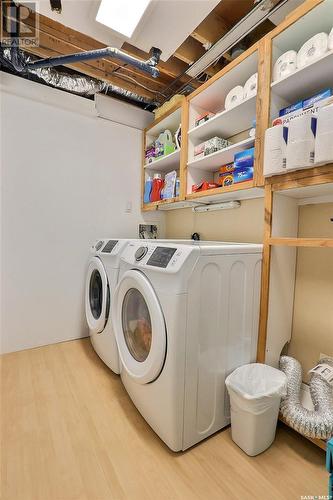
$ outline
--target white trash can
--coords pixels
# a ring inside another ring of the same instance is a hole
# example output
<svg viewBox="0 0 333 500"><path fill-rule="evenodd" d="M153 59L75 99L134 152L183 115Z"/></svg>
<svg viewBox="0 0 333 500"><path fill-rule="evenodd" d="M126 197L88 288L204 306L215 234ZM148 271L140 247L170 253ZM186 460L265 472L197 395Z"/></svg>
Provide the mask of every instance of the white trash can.
<svg viewBox="0 0 333 500"><path fill-rule="evenodd" d="M287 391L287 379L284 373L279 370L264 364L254 363L239 367L228 376L225 382L230 396L231 410L231 429L233 441L246 453L252 457L264 451L274 442L281 397L286 395Z"/></svg>

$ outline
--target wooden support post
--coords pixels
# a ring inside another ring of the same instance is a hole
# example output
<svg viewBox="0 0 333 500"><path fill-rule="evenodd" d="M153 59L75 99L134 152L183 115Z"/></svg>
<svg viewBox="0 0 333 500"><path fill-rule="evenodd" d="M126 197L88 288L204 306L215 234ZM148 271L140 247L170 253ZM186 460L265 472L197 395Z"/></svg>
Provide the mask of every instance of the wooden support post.
<svg viewBox="0 0 333 500"><path fill-rule="evenodd" d="M265 185L264 212L264 226L263 249L262 274L261 281L261 288L260 311L258 340L257 357L257 361L263 363L265 362L267 331L268 312L269 304L269 294L270 272L271 248L269 241L271 237L272 219L273 197L273 193L270 185Z"/></svg>

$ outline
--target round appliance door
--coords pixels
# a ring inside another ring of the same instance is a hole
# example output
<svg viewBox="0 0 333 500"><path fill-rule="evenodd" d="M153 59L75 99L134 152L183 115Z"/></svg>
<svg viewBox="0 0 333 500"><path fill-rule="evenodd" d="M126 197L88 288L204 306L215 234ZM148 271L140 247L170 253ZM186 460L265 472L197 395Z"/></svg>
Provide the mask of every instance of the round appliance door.
<svg viewBox="0 0 333 500"><path fill-rule="evenodd" d="M104 267L100 259L96 257L93 257L89 264L88 268L86 281L85 302L86 317L89 328L92 333L99 333L103 331L108 318L110 303L110 299L107 275L106 274Z"/></svg>
<svg viewBox="0 0 333 500"><path fill-rule="evenodd" d="M140 384L145 384L157 379L162 369L166 354L166 330L164 317L157 297L149 281L139 270L129 270L123 276L116 289L112 306L115 333L123 369Z"/></svg>

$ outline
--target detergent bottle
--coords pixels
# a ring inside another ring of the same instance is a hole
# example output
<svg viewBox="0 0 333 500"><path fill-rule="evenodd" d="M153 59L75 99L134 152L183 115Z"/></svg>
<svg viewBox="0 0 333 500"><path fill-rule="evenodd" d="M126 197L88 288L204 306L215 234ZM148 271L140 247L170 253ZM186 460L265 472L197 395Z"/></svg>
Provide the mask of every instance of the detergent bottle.
<svg viewBox="0 0 333 500"><path fill-rule="evenodd" d="M152 184L152 188L150 197L150 201L152 202L161 200L161 191L164 185L164 181L162 178L161 174L157 173L154 176Z"/></svg>
<svg viewBox="0 0 333 500"><path fill-rule="evenodd" d="M164 131L164 132L160 134L156 141L155 146L155 153L156 157L159 157L167 155L175 151L176 148L174 143L172 140L172 134L169 129Z"/></svg>
<svg viewBox="0 0 333 500"><path fill-rule="evenodd" d="M153 179L149 176L148 176L145 182L144 193L144 203L148 203L150 202L151 190L152 192Z"/></svg>

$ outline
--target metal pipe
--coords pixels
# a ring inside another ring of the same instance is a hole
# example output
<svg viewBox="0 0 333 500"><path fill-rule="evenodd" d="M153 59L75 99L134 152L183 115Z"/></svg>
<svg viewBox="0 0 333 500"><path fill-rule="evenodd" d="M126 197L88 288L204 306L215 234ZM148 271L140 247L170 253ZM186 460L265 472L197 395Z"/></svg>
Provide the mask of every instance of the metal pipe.
<svg viewBox="0 0 333 500"><path fill-rule="evenodd" d="M74 63L74 64L82 61L98 59L105 57L111 57L116 58L127 64L129 64L145 72L150 74L156 79L159 75L159 71L156 65L159 60L160 50L153 48L152 51L152 55L148 61L142 61L116 48L110 47L106 47L106 48L83 52L66 55L47 58L29 62L27 64L27 70L34 70L47 67L52 67Z"/></svg>

